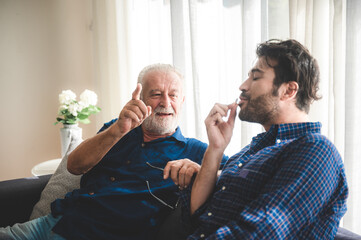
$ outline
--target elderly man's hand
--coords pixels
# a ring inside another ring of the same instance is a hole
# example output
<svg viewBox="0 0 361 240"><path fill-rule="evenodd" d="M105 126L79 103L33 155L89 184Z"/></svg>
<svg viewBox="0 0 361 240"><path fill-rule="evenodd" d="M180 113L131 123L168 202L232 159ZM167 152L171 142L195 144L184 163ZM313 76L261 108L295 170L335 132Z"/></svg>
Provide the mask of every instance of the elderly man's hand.
<svg viewBox="0 0 361 240"><path fill-rule="evenodd" d="M138 83L136 88L134 92L132 94L132 98L124 107L120 113L119 116L117 123L121 133L125 134L129 132L129 131L142 124L143 121L151 114L152 110L150 106L146 106L146 104L141 100L140 99L140 94L142 89L142 85Z"/></svg>
<svg viewBox="0 0 361 240"><path fill-rule="evenodd" d="M194 174L198 173L200 169L200 165L188 159L182 159L180 160L169 161L164 169L164 179L168 179L169 175L176 185L178 185L181 190L185 189L189 185Z"/></svg>

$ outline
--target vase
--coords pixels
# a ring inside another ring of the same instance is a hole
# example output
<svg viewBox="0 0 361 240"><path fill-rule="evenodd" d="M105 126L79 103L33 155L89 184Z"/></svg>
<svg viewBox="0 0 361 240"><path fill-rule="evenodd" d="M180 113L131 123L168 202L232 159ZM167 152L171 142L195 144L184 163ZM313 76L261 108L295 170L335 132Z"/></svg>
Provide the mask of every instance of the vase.
<svg viewBox="0 0 361 240"><path fill-rule="evenodd" d="M78 139L82 138L82 128L78 127L78 124L63 124L63 128L60 129L61 147L61 157L63 158L67 152L67 151L72 140L73 139Z"/></svg>

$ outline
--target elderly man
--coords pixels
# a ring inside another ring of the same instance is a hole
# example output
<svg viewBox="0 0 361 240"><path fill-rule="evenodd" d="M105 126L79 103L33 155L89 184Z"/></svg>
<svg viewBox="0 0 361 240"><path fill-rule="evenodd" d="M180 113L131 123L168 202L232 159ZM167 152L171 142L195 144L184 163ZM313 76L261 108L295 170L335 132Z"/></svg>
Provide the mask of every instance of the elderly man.
<svg viewBox="0 0 361 240"><path fill-rule="evenodd" d="M68 157L68 170L74 174L84 174L81 180L81 188L67 194L65 199L58 199L52 203L52 214L23 224L19 224L0 230L0 235L14 239L137 239L141 240L154 238L160 224L171 210L175 208L178 198L178 188L182 189L190 183L192 177L200 168L199 164L206 149L207 145L195 139L183 137L178 124L179 116L184 99L183 88L183 77L174 67L164 64L156 64L144 68L139 75L138 84L132 95L132 99L124 106L117 119L105 124L98 134L80 144ZM170 161L174 159L183 159L176 161Z"/></svg>
<svg viewBox="0 0 361 240"><path fill-rule="evenodd" d="M339 222L346 210L346 200L348 192L342 159L334 145L320 133L321 124L317 122L309 122L307 117L310 105L313 100L318 100L319 69L316 61L305 47L294 40L281 41L275 40L260 44L257 50L258 60L249 73L247 80L240 86L241 94L238 102L229 105L217 104L213 107L205 121L209 142L202 164L193 185L182 194L182 204L184 213L189 215L192 228L187 239L333 239L336 234ZM251 143L227 161L219 178L217 172L221 162L223 153L231 138L238 105L241 109L238 117L244 121L260 123L266 131L254 137ZM222 120L230 112L228 120Z"/></svg>

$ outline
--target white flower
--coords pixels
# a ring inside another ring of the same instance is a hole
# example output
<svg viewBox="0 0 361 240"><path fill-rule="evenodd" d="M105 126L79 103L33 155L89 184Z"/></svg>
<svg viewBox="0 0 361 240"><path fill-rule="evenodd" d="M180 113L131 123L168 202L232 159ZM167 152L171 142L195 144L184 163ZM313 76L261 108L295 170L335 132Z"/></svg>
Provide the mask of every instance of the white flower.
<svg viewBox="0 0 361 240"><path fill-rule="evenodd" d="M89 106L90 105L94 105L94 107L97 103L97 97L96 93L87 89L80 95L80 100L79 104L84 108Z"/></svg>
<svg viewBox="0 0 361 240"><path fill-rule="evenodd" d="M70 90L63 90L61 94L59 94L59 100L60 104L65 105L67 105L76 100L76 94Z"/></svg>
<svg viewBox="0 0 361 240"><path fill-rule="evenodd" d="M58 110L58 111L60 115L62 111L68 109L68 106L66 105L60 105L59 109Z"/></svg>
<svg viewBox="0 0 361 240"><path fill-rule="evenodd" d="M72 115L76 117L78 115L79 105L76 103L70 103L68 109L68 110Z"/></svg>
<svg viewBox="0 0 361 240"><path fill-rule="evenodd" d="M70 90L63 90L59 95L59 99L60 105L58 111L58 116L54 125L59 124L57 123L70 124L82 123L86 124L90 123L89 115L98 113L102 110L96 106L97 102L97 95L92 91L86 90L80 95L81 101L78 102L76 99L76 94ZM86 110L83 109L86 108Z"/></svg>
<svg viewBox="0 0 361 240"><path fill-rule="evenodd" d="M79 106L79 111L81 112L84 108L89 107L89 103L87 106L84 102L80 101L78 102Z"/></svg>

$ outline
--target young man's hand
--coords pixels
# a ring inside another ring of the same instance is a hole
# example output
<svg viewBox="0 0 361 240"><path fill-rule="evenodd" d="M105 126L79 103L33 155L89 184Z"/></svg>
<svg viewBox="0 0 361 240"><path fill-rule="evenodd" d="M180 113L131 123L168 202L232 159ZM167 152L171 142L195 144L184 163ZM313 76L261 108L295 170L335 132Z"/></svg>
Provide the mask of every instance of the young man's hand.
<svg viewBox="0 0 361 240"><path fill-rule="evenodd" d="M209 149L215 149L219 150L223 152L229 143L232 136L237 109L237 104L233 103L228 105L216 103L207 117L205 121L206 128L209 141ZM222 119L227 116L229 109L230 113L227 122Z"/></svg>

